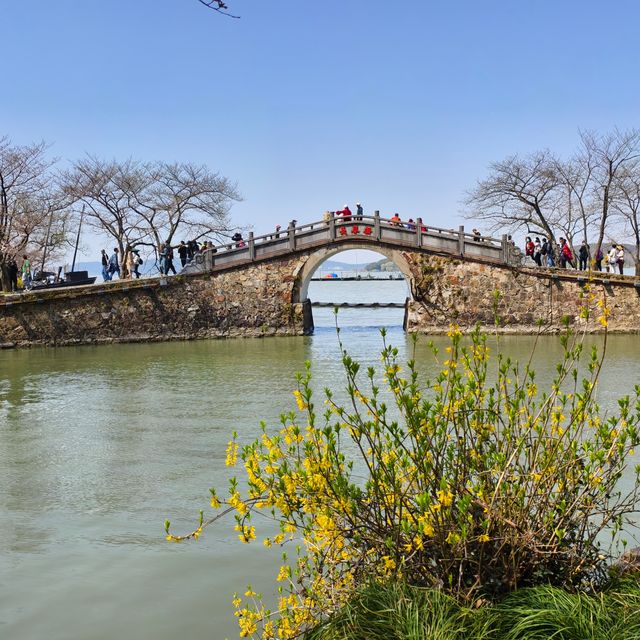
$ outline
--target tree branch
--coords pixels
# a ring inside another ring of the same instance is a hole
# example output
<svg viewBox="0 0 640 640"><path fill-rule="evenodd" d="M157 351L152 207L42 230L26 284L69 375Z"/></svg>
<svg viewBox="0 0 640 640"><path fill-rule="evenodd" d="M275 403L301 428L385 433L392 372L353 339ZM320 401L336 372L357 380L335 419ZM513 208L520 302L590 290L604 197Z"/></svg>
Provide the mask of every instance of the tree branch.
<svg viewBox="0 0 640 640"><path fill-rule="evenodd" d="M208 8L221 14L231 18L238 19L241 17L227 12L228 7L223 0L197 0L202 4Z"/></svg>

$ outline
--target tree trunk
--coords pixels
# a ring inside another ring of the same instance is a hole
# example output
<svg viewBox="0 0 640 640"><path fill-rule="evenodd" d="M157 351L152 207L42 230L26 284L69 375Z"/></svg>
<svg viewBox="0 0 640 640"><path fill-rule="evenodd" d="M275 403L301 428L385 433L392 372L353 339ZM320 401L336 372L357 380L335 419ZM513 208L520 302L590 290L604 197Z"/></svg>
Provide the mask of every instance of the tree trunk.
<svg viewBox="0 0 640 640"><path fill-rule="evenodd" d="M0 280L2 291L7 292L11 292L11 285L7 265L2 263L0 266Z"/></svg>

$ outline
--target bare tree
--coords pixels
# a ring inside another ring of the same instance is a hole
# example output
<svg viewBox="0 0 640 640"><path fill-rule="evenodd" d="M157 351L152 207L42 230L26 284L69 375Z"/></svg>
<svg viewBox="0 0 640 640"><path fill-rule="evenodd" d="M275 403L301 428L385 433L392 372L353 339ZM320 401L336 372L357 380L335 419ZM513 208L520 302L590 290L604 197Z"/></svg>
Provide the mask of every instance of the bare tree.
<svg viewBox="0 0 640 640"><path fill-rule="evenodd" d="M207 236L221 239L229 236L231 225L228 213L232 202L240 199L237 188L225 178L203 166L186 163L143 163L129 159L125 162L105 161L90 156L77 162L65 178L67 190L89 207L86 213L90 225L100 232L105 233L116 242L124 263L128 252L138 246L147 245L158 251L163 243L173 243L176 235L181 232L190 239L198 239ZM122 273L126 276L126 265Z"/></svg>
<svg viewBox="0 0 640 640"><path fill-rule="evenodd" d="M199 239L205 236L212 236L220 240L228 236L231 226L229 211L233 202L241 199L236 186L220 174L211 172L206 166L200 166L189 163L170 163L158 162L152 168L153 183L152 190L154 207L163 213L161 222L156 223L154 233L163 234L166 242L171 243L178 232L184 233L192 239Z"/></svg>
<svg viewBox="0 0 640 640"><path fill-rule="evenodd" d="M599 211L598 234L596 251L601 250L610 213L618 182L624 173L626 168L633 165L640 156L640 131L634 130L623 132L617 130L604 136L593 132L581 132L582 153L592 158L593 168L591 196L594 208Z"/></svg>
<svg viewBox="0 0 640 640"><path fill-rule="evenodd" d="M566 161L556 160L556 169L560 178L562 189L562 194L558 208L558 223L573 245L573 237L580 231L585 242L589 242L589 233L597 223L599 214L591 199L595 169L595 162L591 153L585 149Z"/></svg>
<svg viewBox="0 0 640 640"><path fill-rule="evenodd" d="M100 233L105 234L116 244L123 262L126 252L141 244L151 244L149 231L144 221L138 214L132 204L132 193L136 193L140 199L143 192L149 188L148 172L146 166L132 160L122 162L101 160L91 155L73 163L72 169L66 172L63 177L66 192L79 201L86 205L85 214L88 225Z"/></svg>
<svg viewBox="0 0 640 640"><path fill-rule="evenodd" d="M528 232L539 232L555 242L555 238L552 226L552 219L556 210L558 193L561 182L556 166L557 162L550 152L542 151L523 158L512 156L503 161L490 164L491 173L487 179L479 181L475 189L467 194L466 204L472 206L473 210L467 217L489 221L491 230L508 228L513 231L523 228Z"/></svg>
<svg viewBox="0 0 640 640"><path fill-rule="evenodd" d="M634 253L635 269L636 275L640 275L640 166L637 162L630 166L627 166L620 176L617 182L617 187L611 203L612 208L618 213L623 220L627 229L630 229L635 241Z"/></svg>
<svg viewBox="0 0 640 640"><path fill-rule="evenodd" d="M69 201L61 193L51 171L56 160L47 156L48 146L43 142L22 146L12 144L8 137L1 137L0 142L0 274L3 290L10 290L8 267L13 260L19 261L24 252L28 252L32 259L38 259L46 247L50 254L63 245L66 238Z"/></svg>

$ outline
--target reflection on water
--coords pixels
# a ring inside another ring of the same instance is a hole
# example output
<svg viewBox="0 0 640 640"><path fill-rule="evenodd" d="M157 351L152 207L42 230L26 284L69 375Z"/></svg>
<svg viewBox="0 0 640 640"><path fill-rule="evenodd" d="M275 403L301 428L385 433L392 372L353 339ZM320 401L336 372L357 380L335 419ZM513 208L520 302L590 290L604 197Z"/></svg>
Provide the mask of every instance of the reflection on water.
<svg viewBox="0 0 640 640"><path fill-rule="evenodd" d="M178 531L190 528L206 501L209 486L224 487L229 474L223 462L230 431L237 430L241 441L249 441L258 434L260 420L277 429L280 413L294 408L295 375L310 359L318 403L323 386L344 387L332 310L315 309L326 314L313 337L110 346L3 352L0 361L0 600L0 638L107 639L115 638L232 637L237 635L230 598L248 583L269 592L279 553L239 544L231 526L218 526L194 544L170 545L163 540L162 522L169 516ZM599 398L608 406L640 380L640 350L635 336L610 336L607 366L603 370ZM380 350L379 317L369 310L357 310L359 317L339 313L343 345L364 365L378 363ZM558 338L542 338L535 361L541 386L553 377ZM388 340L399 347L401 360L414 346L401 330L402 310L384 319L390 327ZM533 337L501 337L503 349L521 360L529 355ZM417 346L415 356L424 377L436 370L424 337ZM438 336L433 342L442 347L447 339Z"/></svg>

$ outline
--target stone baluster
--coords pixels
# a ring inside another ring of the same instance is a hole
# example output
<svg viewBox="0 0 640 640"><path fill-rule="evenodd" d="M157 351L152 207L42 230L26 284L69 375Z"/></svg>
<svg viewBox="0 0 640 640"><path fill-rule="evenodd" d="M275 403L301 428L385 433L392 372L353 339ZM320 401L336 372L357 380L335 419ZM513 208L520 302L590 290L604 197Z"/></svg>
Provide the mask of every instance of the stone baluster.
<svg viewBox="0 0 640 640"><path fill-rule="evenodd" d="M336 235L335 212L330 212L330 217L328 222L329 226L329 233L330 239L331 241L336 240Z"/></svg>
<svg viewBox="0 0 640 640"><path fill-rule="evenodd" d="M248 238L249 260L254 261L256 256L255 247L254 234L253 232L249 232Z"/></svg>
<svg viewBox="0 0 640 640"><path fill-rule="evenodd" d="M422 240L423 240L422 235L422 219L423 218L419 217L416 220L416 245L417 247L421 247L423 243Z"/></svg>
<svg viewBox="0 0 640 640"><path fill-rule="evenodd" d="M460 224L459 228L458 237L458 251L461 256L464 256L465 252L465 243L464 226Z"/></svg>
<svg viewBox="0 0 640 640"><path fill-rule="evenodd" d="M381 231L380 214L379 210L375 210L374 213L374 235L376 240L380 241L381 239Z"/></svg>
<svg viewBox="0 0 640 640"><path fill-rule="evenodd" d="M289 250L294 251L296 248L296 244L295 227L291 222L288 227Z"/></svg>

